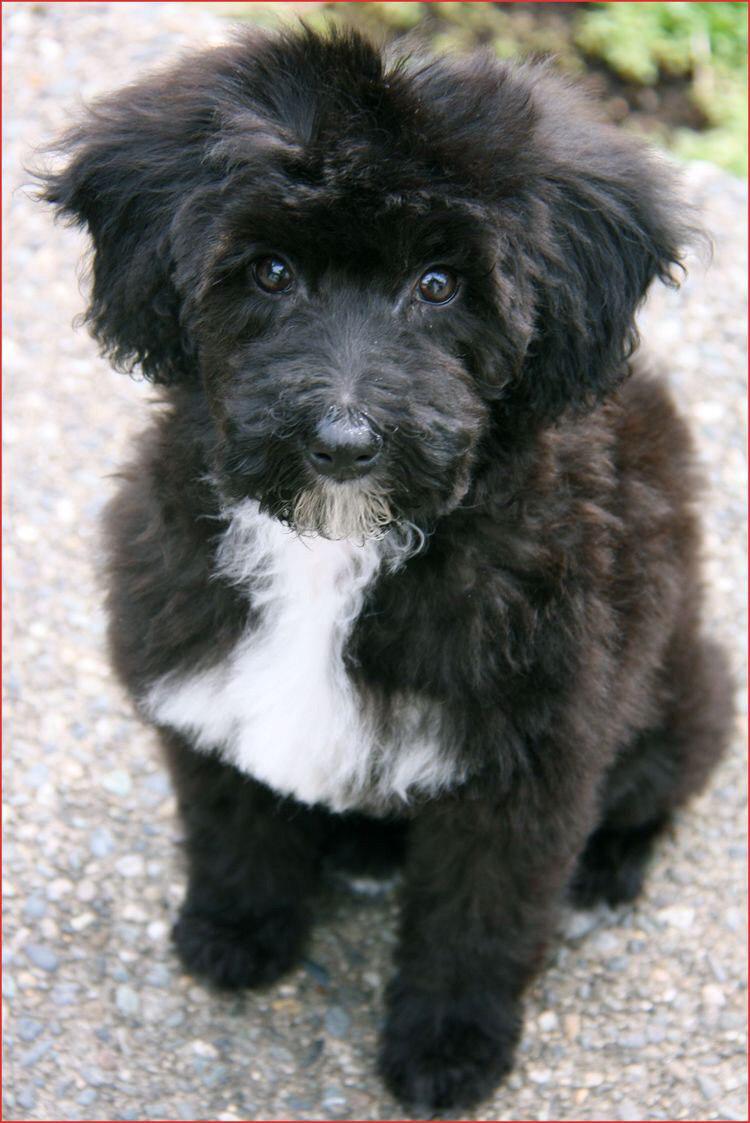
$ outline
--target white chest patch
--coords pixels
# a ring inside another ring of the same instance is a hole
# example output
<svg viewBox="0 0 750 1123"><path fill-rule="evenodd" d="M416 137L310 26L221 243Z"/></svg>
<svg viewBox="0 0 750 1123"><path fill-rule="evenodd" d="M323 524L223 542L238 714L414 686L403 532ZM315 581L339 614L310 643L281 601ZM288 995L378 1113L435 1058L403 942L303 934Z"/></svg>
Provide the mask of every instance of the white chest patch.
<svg viewBox="0 0 750 1123"><path fill-rule="evenodd" d="M196 748L219 752L227 761L284 794L309 804L324 803L336 810L408 800L410 795L434 793L461 778L461 771L439 740L440 708L405 697L395 701L385 731L348 675L343 658L344 645L362 606L366 591L384 560L382 542L331 541L320 537L300 538L272 518L260 513L255 502L247 501L236 508L217 555L220 575L244 588L260 615L223 661L207 669L182 675L176 671L156 681L142 703L148 718L187 734Z"/></svg>

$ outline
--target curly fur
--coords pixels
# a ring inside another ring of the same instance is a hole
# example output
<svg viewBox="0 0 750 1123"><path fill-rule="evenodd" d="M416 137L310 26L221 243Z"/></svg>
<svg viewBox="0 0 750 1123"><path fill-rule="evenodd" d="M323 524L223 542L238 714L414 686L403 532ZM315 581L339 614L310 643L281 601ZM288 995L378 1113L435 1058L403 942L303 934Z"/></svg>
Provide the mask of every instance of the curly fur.
<svg viewBox="0 0 750 1123"><path fill-rule="evenodd" d="M358 36L300 31L210 50L100 102L62 142L66 163L46 179L45 198L90 231L94 246L90 327L113 363L162 385L166 405L146 435L107 517L112 656L124 684L160 730L186 826L190 884L173 937L186 967L228 987L268 983L299 959L324 862L373 873L404 862L402 925L380 1058L383 1077L401 1100L434 1110L474 1104L508 1071L521 1027L521 994L540 962L566 892L582 903L629 900L638 892L653 841L707 778L727 739L730 687L722 654L701 636L694 472L689 437L664 386L633 362L635 312L653 279L672 281L687 236L665 167L630 139L599 123L579 95L540 66L510 66L487 57L388 61ZM383 445L377 466L358 484L320 481L305 453L320 418L349 411L365 418ZM284 255L297 279L289 293L271 296L254 281L253 262L266 253ZM458 275L458 292L444 307L419 301L416 280L437 264Z"/></svg>

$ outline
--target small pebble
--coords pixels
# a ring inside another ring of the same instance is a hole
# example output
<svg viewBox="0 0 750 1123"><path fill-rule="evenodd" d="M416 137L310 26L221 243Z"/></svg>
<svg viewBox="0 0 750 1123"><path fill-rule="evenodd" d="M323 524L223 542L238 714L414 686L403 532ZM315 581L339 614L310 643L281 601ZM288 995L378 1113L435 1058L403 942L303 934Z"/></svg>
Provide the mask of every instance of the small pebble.
<svg viewBox="0 0 750 1123"><path fill-rule="evenodd" d="M198 1105L193 1099L180 1099L175 1102L174 1109L177 1120L193 1120L200 1119L202 1114Z"/></svg>
<svg viewBox="0 0 750 1123"><path fill-rule="evenodd" d="M79 995L79 988L77 984L73 983L61 983L53 988L51 992L51 997L54 1004L63 1007L74 1005L78 999Z"/></svg>
<svg viewBox="0 0 750 1123"><path fill-rule="evenodd" d="M145 787L150 791L158 795L167 796L171 794L171 785L168 776L162 772L157 772L146 777L143 782Z"/></svg>
<svg viewBox="0 0 750 1123"><path fill-rule="evenodd" d="M218 1051L214 1045L209 1042L199 1039L191 1041L188 1048L197 1056L204 1058L214 1058L218 1056Z"/></svg>
<svg viewBox="0 0 750 1123"><path fill-rule="evenodd" d="M86 1065L81 1067L80 1073L84 1080L92 1087L99 1087L108 1083L108 1079L100 1069L93 1066Z"/></svg>
<svg viewBox="0 0 750 1123"><path fill-rule="evenodd" d="M303 1056L300 1063L303 1068L314 1066L323 1054L325 1047L325 1043L323 1039L315 1039L307 1051Z"/></svg>
<svg viewBox="0 0 750 1123"><path fill-rule="evenodd" d="M34 1042L41 1032L43 1028L42 1024L31 1018L24 1017L19 1020L18 1027L18 1035L21 1040L26 1043Z"/></svg>
<svg viewBox="0 0 750 1123"><path fill-rule="evenodd" d="M76 887L75 894L78 900L82 902L91 902L97 895L97 888L93 881L84 878Z"/></svg>
<svg viewBox="0 0 750 1123"><path fill-rule="evenodd" d="M326 987L330 986L330 974L326 968L316 962L309 959L305 959L302 964L307 972L319 986Z"/></svg>
<svg viewBox="0 0 750 1123"><path fill-rule="evenodd" d="M28 921L32 921L40 919L45 916L47 909L47 904L42 897L32 896L25 901L23 908L24 919Z"/></svg>
<svg viewBox="0 0 750 1123"><path fill-rule="evenodd" d="M101 779L102 786L108 791L115 795L124 797L130 794L132 787L132 781L130 775L123 770L119 769L105 774Z"/></svg>
<svg viewBox="0 0 750 1123"><path fill-rule="evenodd" d="M34 1091L30 1088L26 1087L19 1090L16 1095L17 1102L25 1110L30 1111L34 1109L36 1104L36 1097Z"/></svg>
<svg viewBox="0 0 750 1123"><path fill-rule="evenodd" d="M544 1085L550 1082L552 1078L552 1072L548 1069L535 1068L533 1067L528 1070L529 1079L535 1084Z"/></svg>
<svg viewBox="0 0 750 1123"><path fill-rule="evenodd" d="M157 964L149 970L145 977L145 982L149 985L154 987L165 988L170 986L173 980L172 974L167 967L161 964Z"/></svg>
<svg viewBox="0 0 750 1123"><path fill-rule="evenodd" d="M343 1038L347 1035L351 1022L350 1016L339 1006L332 1006L326 1012L324 1016L324 1022L326 1030L331 1036L338 1038Z"/></svg>
<svg viewBox="0 0 750 1123"><path fill-rule="evenodd" d="M110 833L104 828L98 828L93 831L89 837L89 845L91 852L95 857L100 858L108 856L114 850L114 841Z"/></svg>
<svg viewBox="0 0 750 1123"><path fill-rule="evenodd" d="M647 1038L645 1032L630 1031L618 1035L617 1040L618 1045L622 1048L629 1049L639 1049L646 1045Z"/></svg>
<svg viewBox="0 0 750 1123"><path fill-rule="evenodd" d="M53 1043L48 1040L43 1040L38 1042L30 1049L21 1054L20 1063L24 1068L31 1068L53 1050Z"/></svg>
<svg viewBox="0 0 750 1123"><path fill-rule="evenodd" d="M74 888L73 882L66 878L59 877L54 879L47 885L46 893L49 900L54 901L59 901L72 892Z"/></svg>
<svg viewBox="0 0 750 1123"><path fill-rule="evenodd" d="M296 1095L289 1095L285 1101L286 1106L297 1116L304 1112L314 1111L315 1107L313 1101L304 1097Z"/></svg>
<svg viewBox="0 0 750 1123"><path fill-rule="evenodd" d="M343 1113L347 1110L347 1100L342 1090L336 1087L329 1087L324 1090L322 1100L322 1107L338 1118L341 1118Z"/></svg>
<svg viewBox="0 0 750 1123"><path fill-rule="evenodd" d="M704 1002L707 1006L716 1008L725 1006L726 1002L726 998L723 989L715 984L711 983L703 986L701 993Z"/></svg>
<svg viewBox="0 0 750 1123"><path fill-rule="evenodd" d="M674 906L662 909L657 913L657 917L663 924L686 931L690 929L693 925L695 917L695 911L693 908L684 906Z"/></svg>
<svg viewBox="0 0 750 1123"><path fill-rule="evenodd" d="M143 876L145 869L145 865L143 857L138 854L130 854L118 859L115 865L116 871L126 878Z"/></svg>
<svg viewBox="0 0 750 1123"><path fill-rule="evenodd" d="M721 1089L717 1083L710 1076L699 1074L696 1078L697 1083L703 1097L711 1103L715 1103L721 1094Z"/></svg>
<svg viewBox="0 0 750 1123"><path fill-rule="evenodd" d="M57 954L50 948L43 945L35 944L28 944L25 948L26 954L33 965L47 972L51 973L56 971L59 965L59 960Z"/></svg>
<svg viewBox="0 0 750 1123"><path fill-rule="evenodd" d="M127 1016L131 1016L138 1013L140 1003L137 993L129 986L122 984L116 988L116 1004L121 1013Z"/></svg>

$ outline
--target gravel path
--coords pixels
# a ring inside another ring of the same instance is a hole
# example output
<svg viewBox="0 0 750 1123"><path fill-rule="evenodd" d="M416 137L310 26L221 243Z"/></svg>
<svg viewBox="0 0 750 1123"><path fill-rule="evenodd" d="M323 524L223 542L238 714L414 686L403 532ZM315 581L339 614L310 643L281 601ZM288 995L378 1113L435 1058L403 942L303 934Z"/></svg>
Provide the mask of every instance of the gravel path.
<svg viewBox="0 0 750 1123"><path fill-rule="evenodd" d="M167 938L182 886L174 804L149 731L138 725L108 669L102 648L103 621L96 575L97 517L132 433L142 424L146 389L110 372L86 334L69 326L83 304L74 275L83 240L59 226L21 190L23 162L67 122L78 102L120 83L189 42L212 42L227 34L217 12L179 4L10 4L3 5L6 48L6 298L5 302L8 645L5 891L6 1119L383 1119L401 1115L373 1075L375 1044L394 935L394 894L372 899L331 889L305 965L268 993L229 997L214 994L181 973ZM744 740L739 729L733 753L660 851L646 894L636 908L576 917L528 999L527 1025L516 1072L477 1119L745 1119L744 972ZM739 683L744 642L744 184L706 165L688 169L688 187L716 241L713 267L696 267L681 293L658 293L644 318L651 347L670 362L675 387L693 419L711 488L705 501L711 629L736 652Z"/></svg>

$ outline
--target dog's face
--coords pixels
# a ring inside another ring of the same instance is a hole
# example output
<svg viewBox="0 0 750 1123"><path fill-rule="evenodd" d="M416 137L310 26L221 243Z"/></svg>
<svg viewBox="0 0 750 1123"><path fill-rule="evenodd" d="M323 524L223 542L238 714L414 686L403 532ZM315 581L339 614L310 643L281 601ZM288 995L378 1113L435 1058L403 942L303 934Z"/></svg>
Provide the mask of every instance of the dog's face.
<svg viewBox="0 0 750 1123"><path fill-rule="evenodd" d="M513 373L502 368L502 354L488 371L482 363L485 350L501 351L506 332L495 287L491 232L476 216L463 215L456 204L429 212L397 196L364 203L344 185L338 199L292 205L285 199L253 205L221 233L219 253L206 274L205 293L197 303L193 325L206 391L219 436L214 469L223 492L232 499L253 496L299 530L333 536L371 536L395 520L425 525L454 507L466 494L489 415L488 397Z"/></svg>
<svg viewBox="0 0 750 1123"><path fill-rule="evenodd" d="M633 334L633 314L650 281L678 259L678 235L663 196L663 176L635 147L589 119L576 97L538 70L515 70L486 58L387 66L378 52L358 38L303 33L216 50L106 101L66 142L75 154L65 170L48 178L47 197L89 227L95 243L93 300L88 319L113 360L177 389L174 403L195 412L198 395L211 426L198 425L221 496L229 503L251 496L299 530L333 537L374 535L394 521L428 525L460 503L494 454L566 410L590 404L617 384Z"/></svg>

